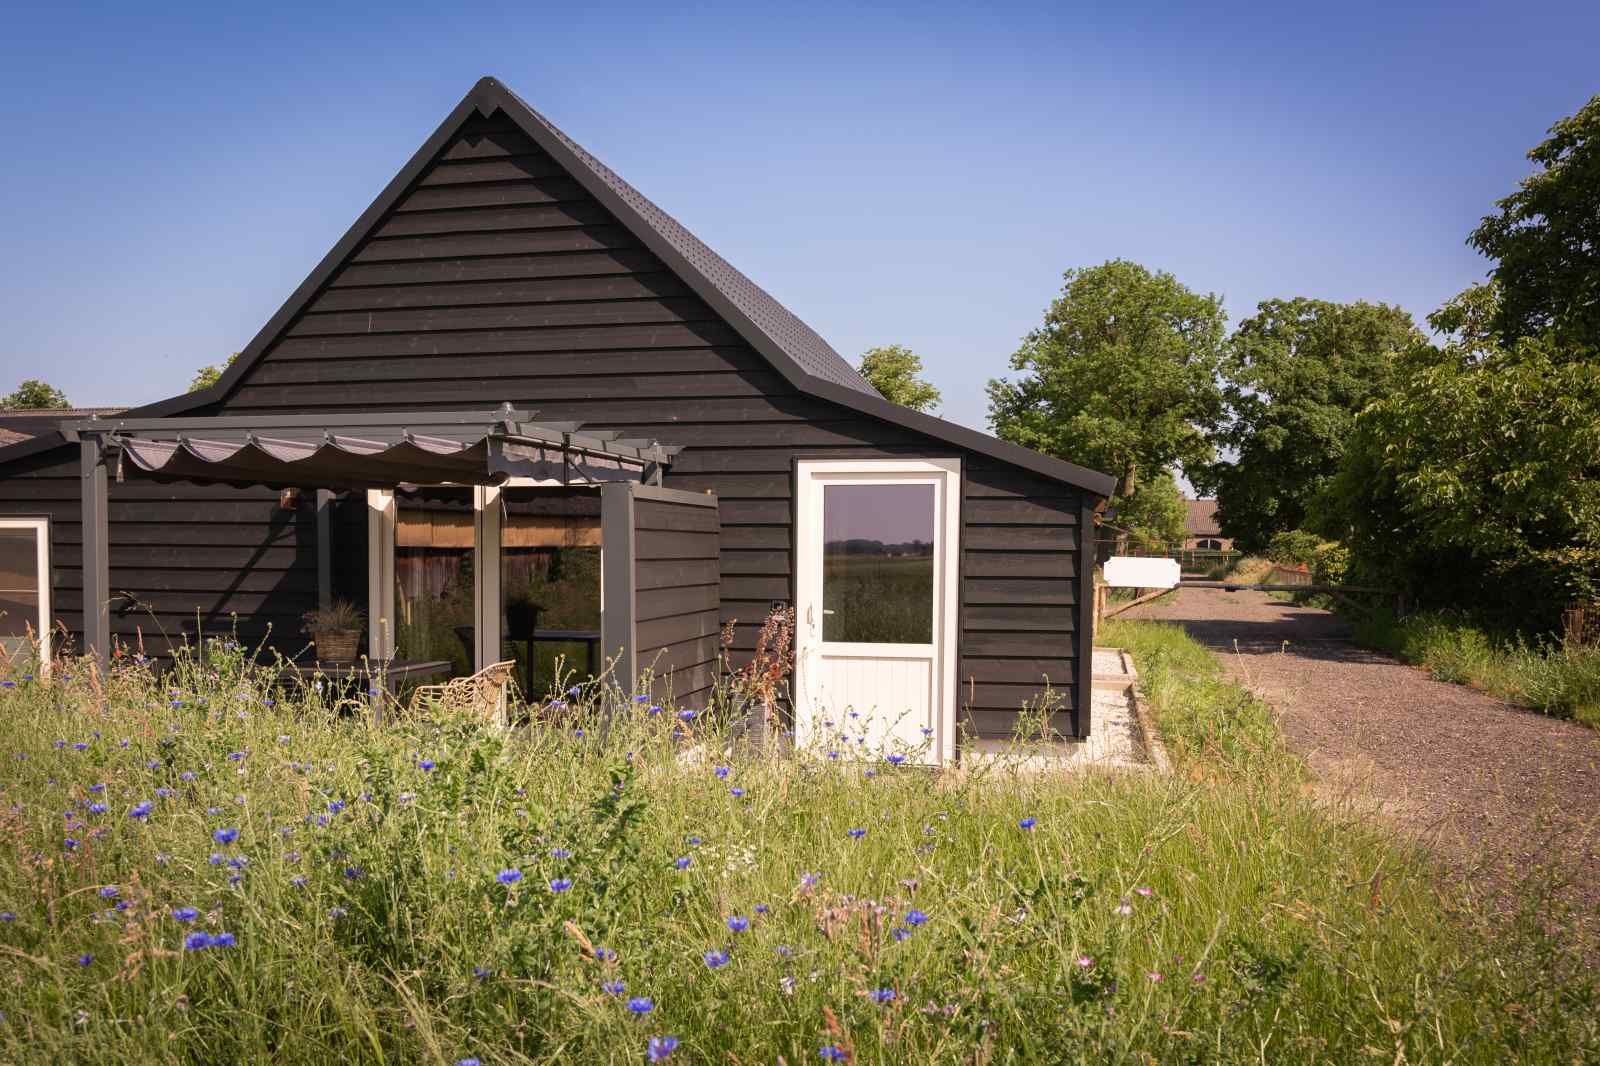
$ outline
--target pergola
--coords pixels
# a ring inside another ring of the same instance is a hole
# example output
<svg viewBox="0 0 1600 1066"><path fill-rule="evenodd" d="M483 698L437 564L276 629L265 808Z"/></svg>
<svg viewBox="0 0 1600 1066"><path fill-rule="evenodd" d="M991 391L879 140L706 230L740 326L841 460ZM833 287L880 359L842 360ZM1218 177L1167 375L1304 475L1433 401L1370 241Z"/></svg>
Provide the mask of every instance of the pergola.
<svg viewBox="0 0 1600 1066"><path fill-rule="evenodd" d="M319 586L326 590L329 566L327 505L333 491L391 489L402 484L501 485L511 480L546 488L624 483L656 486L679 448L610 431L584 431L578 422L533 422L534 414L505 404L493 411L400 411L363 414L199 416L138 419L94 418L64 424L66 438L80 444L83 597L85 650L105 663L110 651L109 483L133 475L168 481L319 490Z"/></svg>

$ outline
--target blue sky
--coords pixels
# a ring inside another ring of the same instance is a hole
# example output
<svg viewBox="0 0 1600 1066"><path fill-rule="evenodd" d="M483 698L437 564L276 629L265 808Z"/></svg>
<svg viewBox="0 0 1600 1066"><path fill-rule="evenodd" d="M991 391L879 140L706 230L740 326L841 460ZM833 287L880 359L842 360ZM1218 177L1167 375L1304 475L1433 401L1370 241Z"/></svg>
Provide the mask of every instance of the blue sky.
<svg viewBox="0 0 1600 1066"><path fill-rule="evenodd" d="M238 15L207 5L12 8L0 50L0 121L8 147L0 174L1 385L43 376L80 404L139 404L182 391L195 368L243 347L480 74L494 73L854 358L872 344L903 342L921 353L954 421L985 426L984 386L1040 317L1066 269L1126 256L1222 296L1235 322L1268 297L1386 300L1421 315L1484 274L1485 266L1462 242L1477 220L1528 171L1523 153L1599 88L1600 5L1589 3L1370 5L1040 5L852 7L688 4L258 5Z"/></svg>

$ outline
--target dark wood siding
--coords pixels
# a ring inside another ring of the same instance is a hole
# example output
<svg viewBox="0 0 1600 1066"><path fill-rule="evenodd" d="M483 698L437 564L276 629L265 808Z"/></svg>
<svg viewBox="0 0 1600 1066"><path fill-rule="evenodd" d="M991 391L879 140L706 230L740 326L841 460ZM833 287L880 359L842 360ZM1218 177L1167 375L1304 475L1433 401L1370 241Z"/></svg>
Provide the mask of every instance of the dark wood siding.
<svg viewBox="0 0 1600 1066"><path fill-rule="evenodd" d="M639 676L650 678L652 691L670 695L677 705L702 708L715 677L719 647L721 597L719 587L720 526L715 498L701 495L698 499L673 500L679 493L656 493L641 487L634 500L634 591L636 658Z"/></svg>
<svg viewBox="0 0 1600 1066"><path fill-rule="evenodd" d="M316 605L316 512L308 495L292 511L279 508L279 494L274 490L171 484L132 479L110 485L111 630L115 639L153 656L164 656L187 636L236 634L250 645L266 642L289 655L304 647L299 616ZM47 514L51 517L52 619L69 630L75 650L82 646L82 546L78 447L68 446L19 460L6 467L0 480L0 514Z"/></svg>
<svg viewBox="0 0 1600 1066"><path fill-rule="evenodd" d="M640 588L640 645L672 650L700 685L714 657L715 620L734 623L734 661L747 657L773 601L792 601L792 467L796 458L962 455L960 448L800 393L502 114L471 117L276 339L220 405L219 413L309 413L390 408L488 408L506 400L547 420L570 420L686 446L664 480L667 487L717 495L721 528L694 541L720 548L714 621L706 582ZM1009 735L1020 704L1038 696L1046 677L1070 708L1076 660L1078 511L1082 500L1067 486L965 454L963 578L958 669L968 728L982 736ZM299 525L283 522L263 496L218 489L218 512L201 520L192 507L162 505L138 526L150 547L201 544L181 523L205 522L204 549L261 548L295 590L299 566L315 567L314 550L300 552ZM213 569L215 586L167 602L233 606L261 593L232 588L236 571ZM121 501L113 508L113 566L146 567L125 542L135 528ZM355 550L335 553L335 585L361 588L366 574ZM72 455L61 504L76 516L76 455ZM708 561L702 553L676 559L664 546L659 571ZM281 593L267 605L290 616L304 609L299 599ZM662 546L689 531L646 530Z"/></svg>

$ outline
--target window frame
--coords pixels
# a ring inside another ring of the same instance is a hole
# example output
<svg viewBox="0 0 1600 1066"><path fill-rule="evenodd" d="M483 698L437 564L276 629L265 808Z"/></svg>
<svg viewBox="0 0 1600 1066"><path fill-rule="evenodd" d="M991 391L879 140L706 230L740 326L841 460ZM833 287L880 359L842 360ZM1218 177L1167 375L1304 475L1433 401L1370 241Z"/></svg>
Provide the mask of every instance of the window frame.
<svg viewBox="0 0 1600 1066"><path fill-rule="evenodd" d="M36 632L39 641L42 673L48 675L52 660L51 631L53 608L51 593L52 585L52 574L50 566L51 523L49 515L0 515L0 529L29 529L35 532L36 559L38 590L38 614Z"/></svg>

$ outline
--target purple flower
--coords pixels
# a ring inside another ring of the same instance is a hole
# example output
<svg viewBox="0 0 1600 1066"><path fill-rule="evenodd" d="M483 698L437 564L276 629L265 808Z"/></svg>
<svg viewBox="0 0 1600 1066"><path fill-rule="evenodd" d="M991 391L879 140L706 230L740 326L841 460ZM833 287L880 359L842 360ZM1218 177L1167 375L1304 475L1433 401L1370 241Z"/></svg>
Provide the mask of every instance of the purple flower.
<svg viewBox="0 0 1600 1066"><path fill-rule="evenodd" d="M611 995L618 996L624 992L625 988L624 982L620 980L608 980L602 984L602 990Z"/></svg>
<svg viewBox="0 0 1600 1066"><path fill-rule="evenodd" d="M560 860L570 858L572 853L567 849L559 847L551 848L550 853L551 857Z"/></svg>
<svg viewBox="0 0 1600 1066"><path fill-rule="evenodd" d="M64 838L63 845L65 850L74 850L79 846L80 842L78 839L67 837L69 838Z"/></svg>
<svg viewBox="0 0 1600 1066"><path fill-rule="evenodd" d="M908 925L914 927L924 924L929 920L929 916L924 912L919 909L913 909L907 913L905 920Z"/></svg>
<svg viewBox="0 0 1600 1066"><path fill-rule="evenodd" d="M481 1066L480 1060L475 1057L468 1057L457 1060L454 1066Z"/></svg>
<svg viewBox="0 0 1600 1066"><path fill-rule="evenodd" d="M629 999L627 1003L627 1009L634 1014L642 1015L651 1012L654 1008L654 1003L650 998L646 997L637 996Z"/></svg>
<svg viewBox="0 0 1600 1066"><path fill-rule="evenodd" d="M747 930L749 926L749 920L742 916L735 915L727 919L726 923L728 928L735 933L741 933Z"/></svg>
<svg viewBox="0 0 1600 1066"><path fill-rule="evenodd" d="M886 757L886 761L892 765L897 766L904 762L906 758L906 756L902 754L892 754Z"/></svg>
<svg viewBox="0 0 1600 1066"><path fill-rule="evenodd" d="M81 967L87 967L94 961L94 955L90 953L86 953L79 956L76 963Z"/></svg>
<svg viewBox="0 0 1600 1066"><path fill-rule="evenodd" d="M730 794L735 798L740 798L745 795L745 791L743 788L735 786L730 789Z"/></svg>
<svg viewBox="0 0 1600 1066"><path fill-rule="evenodd" d="M199 917L199 913L197 909L190 907L181 907L173 910L172 913L173 918L181 922L190 922L195 920Z"/></svg>
<svg viewBox="0 0 1600 1066"><path fill-rule="evenodd" d="M498 881L503 884L508 885L514 884L522 879L522 873L519 869L511 868L502 870L496 875Z"/></svg>
<svg viewBox="0 0 1600 1066"><path fill-rule="evenodd" d="M881 1005L893 1002L896 998L896 993L894 989L885 987L876 990L871 994L874 1001Z"/></svg>
<svg viewBox="0 0 1600 1066"><path fill-rule="evenodd" d="M893 930L891 935L896 942L901 942L913 935L912 930L901 925Z"/></svg>
<svg viewBox="0 0 1600 1066"><path fill-rule="evenodd" d="M678 718L681 720L686 722L691 721L697 716L695 711L686 709L678 712Z"/></svg>
<svg viewBox="0 0 1600 1066"><path fill-rule="evenodd" d="M242 750L228 753L227 758L231 761L242 761L246 756L247 752Z"/></svg>
<svg viewBox="0 0 1600 1066"><path fill-rule="evenodd" d="M715 775L720 779L726 780L732 770L726 766L719 766L714 769Z"/></svg>
<svg viewBox="0 0 1600 1066"><path fill-rule="evenodd" d="M820 873L812 872L802 873L800 880L801 887L806 888L814 887L820 878Z"/></svg>
<svg viewBox="0 0 1600 1066"><path fill-rule="evenodd" d="M91 793L98 793L103 792L106 787L105 783L97 783L88 787L87 791Z"/></svg>
<svg viewBox="0 0 1600 1066"><path fill-rule="evenodd" d="M227 845L233 843L237 838L240 832L235 828L222 828L215 831L212 835L214 840L220 844Z"/></svg>
<svg viewBox="0 0 1600 1066"><path fill-rule="evenodd" d="M717 969L727 964L730 960L730 956L726 951L716 950L704 952L702 957L706 965L712 969Z"/></svg>
<svg viewBox="0 0 1600 1066"><path fill-rule="evenodd" d="M422 771L427 772L433 770L436 765L434 761L427 759L422 759L418 761L417 765Z"/></svg>
<svg viewBox="0 0 1600 1066"><path fill-rule="evenodd" d="M658 1063L665 1060L675 1050L679 1043L678 1038L672 1036L650 1037L647 1048L647 1056L650 1063Z"/></svg>
<svg viewBox="0 0 1600 1066"><path fill-rule="evenodd" d="M833 1062L842 1062L847 1061L847 1053L838 1045L826 1045L819 1049L819 1055L823 1060Z"/></svg>
<svg viewBox="0 0 1600 1066"><path fill-rule="evenodd" d="M573 883L571 879L563 878L557 878L549 881L549 888L551 892L556 893L563 892L571 888Z"/></svg>
<svg viewBox="0 0 1600 1066"><path fill-rule="evenodd" d="M604 947L597 947L594 951L595 958L603 962L609 962L613 961L617 958L617 954L614 950Z"/></svg>
<svg viewBox="0 0 1600 1066"><path fill-rule="evenodd" d="M100 897L109 899L116 898L119 894L119 890L117 886L113 885L108 885L100 888L99 893Z"/></svg>
<svg viewBox="0 0 1600 1066"><path fill-rule="evenodd" d="M675 867L679 870L683 870L689 867L691 863L691 858L687 856L683 856L675 859Z"/></svg>
<svg viewBox="0 0 1600 1066"><path fill-rule="evenodd" d="M762 903L760 904L756 904L754 908L755 913L760 914L767 914L769 911L769 905Z"/></svg>
<svg viewBox="0 0 1600 1066"><path fill-rule="evenodd" d="M1036 819L1030 816L1020 820L1018 824L1021 829L1026 830L1032 830L1036 824Z"/></svg>
<svg viewBox="0 0 1600 1066"><path fill-rule="evenodd" d="M104 803L96 802L89 804L88 809L91 814L99 814L103 813L107 810L107 806Z"/></svg>
<svg viewBox="0 0 1600 1066"><path fill-rule="evenodd" d="M848 830L848 834L851 838L859 840L865 836L867 831L863 828L852 828Z"/></svg>

